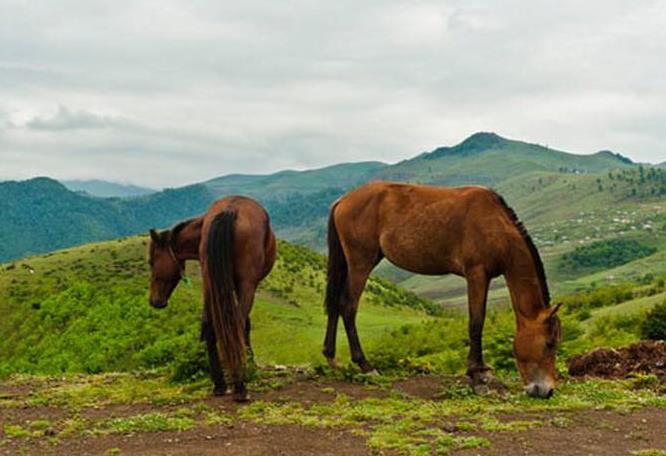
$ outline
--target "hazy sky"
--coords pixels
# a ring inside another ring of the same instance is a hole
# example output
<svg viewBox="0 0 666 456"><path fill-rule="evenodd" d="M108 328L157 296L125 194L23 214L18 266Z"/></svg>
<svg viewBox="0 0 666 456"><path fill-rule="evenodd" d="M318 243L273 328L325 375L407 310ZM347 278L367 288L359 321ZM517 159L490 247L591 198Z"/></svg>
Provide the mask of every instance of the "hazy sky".
<svg viewBox="0 0 666 456"><path fill-rule="evenodd" d="M578 1L280 1L50 1L0 0L0 180L46 175L62 178L100 178L159 187L174 186L235 172L266 173L285 168L307 168L339 162L369 160L396 161L442 145L453 145L475 131L489 131L583 154L609 148L641 161L666 161L666 1Z"/></svg>

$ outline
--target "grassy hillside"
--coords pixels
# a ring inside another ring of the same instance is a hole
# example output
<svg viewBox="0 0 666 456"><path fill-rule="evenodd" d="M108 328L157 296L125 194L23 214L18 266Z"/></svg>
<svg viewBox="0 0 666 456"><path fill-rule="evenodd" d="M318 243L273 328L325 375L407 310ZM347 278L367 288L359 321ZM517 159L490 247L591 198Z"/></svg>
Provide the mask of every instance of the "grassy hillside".
<svg viewBox="0 0 666 456"><path fill-rule="evenodd" d="M199 319L202 307L197 263L188 263L188 273L194 278L192 286L180 285L166 310L155 310L147 302L148 275L145 238L134 238L88 245L4 265L0 272L0 371L53 373L70 372L128 371L132 369L171 366L186 373L190 364L196 366L203 358L203 345L199 341ZM304 248L281 242L279 259L273 272L262 286L252 314L253 342L258 362L295 364L321 361L319 353L325 328L325 318L322 306L324 283L324 259ZM426 321L430 318L425 311L429 303L398 289L389 282L373 279L364 298L359 324L361 336L368 344L388 331L406 323ZM340 354L343 360L349 357L341 330Z"/></svg>

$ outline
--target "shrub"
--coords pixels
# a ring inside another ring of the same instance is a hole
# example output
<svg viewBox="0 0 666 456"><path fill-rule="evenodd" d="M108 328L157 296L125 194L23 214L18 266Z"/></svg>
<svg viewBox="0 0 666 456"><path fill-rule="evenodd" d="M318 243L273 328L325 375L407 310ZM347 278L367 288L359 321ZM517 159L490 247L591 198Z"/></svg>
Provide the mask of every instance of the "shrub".
<svg viewBox="0 0 666 456"><path fill-rule="evenodd" d="M646 315L641 325L641 335L644 339L659 340L666 340L666 301L656 306L650 311Z"/></svg>
<svg viewBox="0 0 666 456"><path fill-rule="evenodd" d="M643 244L635 240L619 239L606 240L594 242L588 245L576 247L573 251L563 255L558 266L560 270L568 272L574 272L586 269L599 269L615 267L643 257L649 256L655 253L657 249L655 247Z"/></svg>

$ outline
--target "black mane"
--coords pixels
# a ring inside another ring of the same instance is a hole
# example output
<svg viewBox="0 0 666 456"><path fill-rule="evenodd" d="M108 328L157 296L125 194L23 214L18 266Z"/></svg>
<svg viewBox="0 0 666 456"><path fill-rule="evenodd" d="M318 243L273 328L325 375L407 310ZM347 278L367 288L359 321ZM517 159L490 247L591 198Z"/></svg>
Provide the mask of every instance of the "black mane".
<svg viewBox="0 0 666 456"><path fill-rule="evenodd" d="M548 288L545 270L539 253L533 241L524 225L520 220L515 212L498 193L494 192L498 200L501 204L510 218L514 223L526 244L531 254L540 284L545 307L550 307L550 293Z"/></svg>

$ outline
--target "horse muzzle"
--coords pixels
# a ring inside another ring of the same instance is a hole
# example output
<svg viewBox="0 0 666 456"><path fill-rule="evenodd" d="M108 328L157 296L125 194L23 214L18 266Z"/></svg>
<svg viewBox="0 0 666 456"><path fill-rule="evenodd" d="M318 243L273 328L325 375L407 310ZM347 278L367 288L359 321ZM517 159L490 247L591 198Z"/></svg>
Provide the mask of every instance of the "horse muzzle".
<svg viewBox="0 0 666 456"><path fill-rule="evenodd" d="M554 388L553 385L546 382L538 383L534 382L529 384L525 387L525 392L531 397L542 398L547 399L553 396L554 392Z"/></svg>
<svg viewBox="0 0 666 456"><path fill-rule="evenodd" d="M150 305L155 308L160 309L167 307L168 303L167 301L161 302L163 301L155 300L150 300Z"/></svg>

